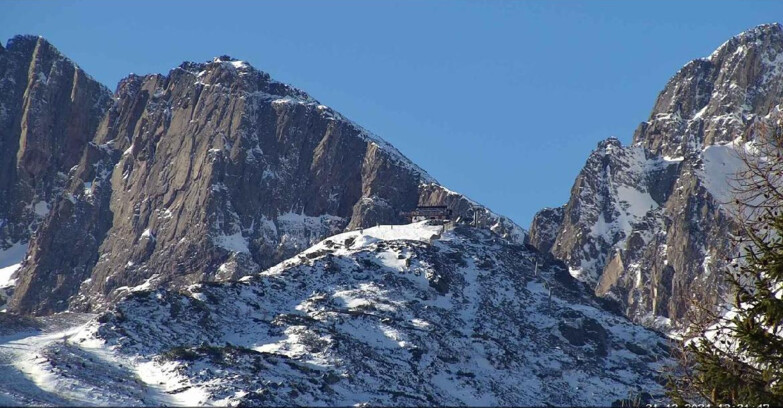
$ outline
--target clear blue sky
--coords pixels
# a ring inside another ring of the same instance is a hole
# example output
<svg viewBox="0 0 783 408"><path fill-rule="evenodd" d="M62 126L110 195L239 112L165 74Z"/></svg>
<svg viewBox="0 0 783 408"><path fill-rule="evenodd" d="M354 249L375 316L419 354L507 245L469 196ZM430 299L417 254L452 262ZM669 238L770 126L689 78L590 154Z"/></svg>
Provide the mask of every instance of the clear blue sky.
<svg viewBox="0 0 783 408"><path fill-rule="evenodd" d="M669 78L689 60L707 55L731 36L761 23L783 21L783 3L768 1L646 1L515 1L448 2L444 1L263 1L65 1L49 2L24 0L0 3L0 37L4 41L17 33L43 35L89 73L112 89L127 73L165 73L183 61L202 61L224 54L247 61L281 81L296 85L392 143L446 186L463 193L527 227L537 209L564 204L577 173L598 141L614 135L628 144L637 125L647 117L657 95Z"/></svg>

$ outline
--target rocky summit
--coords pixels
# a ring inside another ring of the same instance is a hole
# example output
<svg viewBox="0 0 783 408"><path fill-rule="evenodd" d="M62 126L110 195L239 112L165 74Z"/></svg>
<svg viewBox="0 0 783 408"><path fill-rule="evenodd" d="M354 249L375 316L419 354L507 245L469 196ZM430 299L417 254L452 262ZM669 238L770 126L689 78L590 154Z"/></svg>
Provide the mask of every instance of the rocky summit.
<svg viewBox="0 0 783 408"><path fill-rule="evenodd" d="M508 219L444 188L387 143L296 88L278 82L244 62L221 56L208 63L184 63L166 75L130 76L120 82L114 95L91 79L42 38L16 36L0 54L2 96L2 154L8 155L0 179L3 204L0 211L0 246L8 252L0 267L20 266L8 308L19 313L41 315L67 310L99 311L123 293L119 288L142 285L173 287L204 281L224 281L256 273L297 253L325 237L348 229L403 222L402 212L426 204L446 204L457 216L468 214L500 236L520 242L525 232Z"/></svg>
<svg viewBox="0 0 783 408"><path fill-rule="evenodd" d="M778 23L756 27L729 40L708 57L692 61L675 74L659 95L649 119L637 128L631 146L622 146L619 140L611 138L599 143L575 181L569 201L562 207L537 213L530 230L530 243L566 263L572 275L592 286L596 295L621 301L627 315L638 322L666 330L681 327L687 323L692 304L719 305L725 290L722 274L728 259L737 255L732 239L739 231L731 216L732 187L735 176L743 167L741 156L755 140L774 130L781 117L783 98L783 28Z"/></svg>

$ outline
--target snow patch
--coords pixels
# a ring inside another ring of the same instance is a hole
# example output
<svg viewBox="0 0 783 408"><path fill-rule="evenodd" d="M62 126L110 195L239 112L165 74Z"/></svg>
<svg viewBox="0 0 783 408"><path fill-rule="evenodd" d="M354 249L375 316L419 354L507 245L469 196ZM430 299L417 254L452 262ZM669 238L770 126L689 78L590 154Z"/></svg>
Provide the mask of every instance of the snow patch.
<svg viewBox="0 0 783 408"><path fill-rule="evenodd" d="M49 211L50 211L48 203L46 201L40 200L42 201L39 201L33 205L33 212L40 217L44 217L48 215Z"/></svg>
<svg viewBox="0 0 783 408"><path fill-rule="evenodd" d="M4 250L0 250L0 288L9 287L15 285L16 280L10 278L21 266L21 263L24 261L28 245L23 243L17 243Z"/></svg>
<svg viewBox="0 0 783 408"><path fill-rule="evenodd" d="M698 174L703 182L705 187L716 200L723 205L732 202L733 196L732 186L736 185L735 181L738 173L745 169L745 165L741 158L741 154L737 147L732 144L716 145L707 146L702 153L703 161L703 166L701 170Z"/></svg>
<svg viewBox="0 0 783 408"><path fill-rule="evenodd" d="M204 406L208 398L208 393L204 390L198 387L193 386L188 379L178 374L176 370L179 364L175 362L168 362L161 364L151 361L147 361L139 364L135 366L135 370L140 380L147 384L160 388L166 393L171 395L174 404L187 407Z"/></svg>
<svg viewBox="0 0 783 408"><path fill-rule="evenodd" d="M213 238L213 243L218 246L227 250L238 253L250 253L247 238L244 237L241 232L237 232L230 235L221 235Z"/></svg>
<svg viewBox="0 0 783 408"><path fill-rule="evenodd" d="M625 203L625 210L627 214L635 218L642 218L650 211L659 207L658 203L654 200L648 192L639 190L639 189L623 185L617 187L618 202Z"/></svg>

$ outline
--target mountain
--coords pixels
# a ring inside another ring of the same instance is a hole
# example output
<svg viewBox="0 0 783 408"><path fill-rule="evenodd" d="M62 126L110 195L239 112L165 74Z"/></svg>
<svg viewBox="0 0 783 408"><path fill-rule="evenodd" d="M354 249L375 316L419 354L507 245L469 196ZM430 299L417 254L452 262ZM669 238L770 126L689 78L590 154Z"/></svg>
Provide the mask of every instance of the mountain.
<svg viewBox="0 0 783 408"><path fill-rule="evenodd" d="M386 225L338 234L261 273L228 282L198 283L179 289L154 288L148 284L126 289L128 295L95 319L74 328L19 336L4 344L0 337L0 358L11 360L12 373L27 372L29 380L0 383L0 393L10 396L10 402L133 405L277 405L486 406L581 405L604 406L615 403L663 401L662 367L669 362L667 338L633 324L569 275L564 265L522 245L514 244L485 229L461 226L451 229L425 223ZM51 318L83 323L84 316L57 314Z"/></svg>
<svg viewBox="0 0 783 408"><path fill-rule="evenodd" d="M530 229L530 243L567 264L572 275L592 286L597 295L621 301L629 318L664 329L682 327L693 304L719 305L725 292L722 274L728 259L738 255L731 238L740 232L732 217L732 188L736 173L743 168L742 155L752 149L752 143L778 127L783 99L783 28L778 23L759 26L730 39L707 58L691 61L672 77L658 97L649 119L636 130L630 147L613 138L600 142L587 161L572 187L570 199L563 207L541 211L535 217Z"/></svg>
<svg viewBox="0 0 783 408"><path fill-rule="evenodd" d="M2 216L0 250L0 290L8 312L0 314L0 392L1 405L423 405L597 405L664 401L662 370L670 363L667 338L630 322L613 301L596 297L590 289L569 275L566 265L527 245L527 233L511 221L443 186L386 142L300 90L273 80L247 63L225 56L203 63L186 62L164 75L128 76L111 93L40 37L21 36L10 40L0 53L3 123ZM408 223L403 214L419 205L444 205L453 212L454 224Z"/></svg>
<svg viewBox="0 0 783 408"><path fill-rule="evenodd" d="M510 220L446 188L387 143L300 90L276 81L247 63L225 56L203 63L186 62L164 75L128 76L111 92L88 76L41 37L17 36L0 50L0 144L0 189L0 296L9 312L0 314L0 404L111 405L599 405L665 402L662 371L671 363L667 338L634 322L664 330L681 329L695 303L718 306L725 291L720 272L737 251L731 240L740 230L731 217L731 180L758 139L780 128L783 87L783 26L763 25L729 40L708 57L690 62L669 81L628 147L613 138L600 142L577 177L566 205L538 212L528 234ZM454 212L455 224L408 223L402 213L419 205L445 205Z"/></svg>
<svg viewBox="0 0 783 408"><path fill-rule="evenodd" d="M447 205L458 217L474 213L478 225L492 229L500 236L519 242L526 238L523 228L441 185L386 142L296 88L278 82L244 62L222 56L206 63L184 63L165 75L130 76L121 81L112 95L41 38L25 36L11 39L2 53L3 86L13 90L3 94L3 152L8 156L0 180L8 206L3 205L0 266L5 271L19 269L9 281L16 284L7 308L22 314L44 315L65 310L95 311L104 309L124 293L120 288L147 284L157 287L182 287L201 281L225 281L257 273L340 231L405 221L401 213L420 205Z"/></svg>

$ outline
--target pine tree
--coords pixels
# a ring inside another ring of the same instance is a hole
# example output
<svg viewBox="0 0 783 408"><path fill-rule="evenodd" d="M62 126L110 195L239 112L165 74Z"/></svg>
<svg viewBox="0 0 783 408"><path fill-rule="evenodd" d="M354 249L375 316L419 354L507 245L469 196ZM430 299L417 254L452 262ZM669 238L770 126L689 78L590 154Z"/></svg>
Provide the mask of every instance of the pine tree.
<svg viewBox="0 0 783 408"><path fill-rule="evenodd" d="M779 123L771 127L760 126L755 130L756 142L741 155L747 169L737 175L735 182L735 216L743 232L737 242L742 254L725 273L733 298L730 312L711 321L709 325L700 325L697 336L685 342L679 373L670 378L670 394L674 401L681 404L689 402L708 402L712 404L769 404L773 406L783 406L783 156L783 132Z"/></svg>

